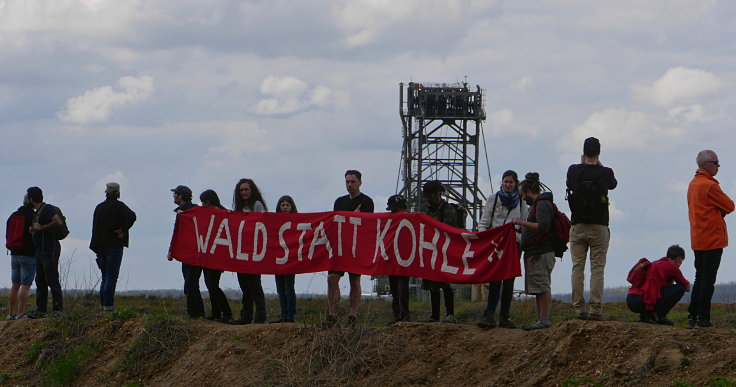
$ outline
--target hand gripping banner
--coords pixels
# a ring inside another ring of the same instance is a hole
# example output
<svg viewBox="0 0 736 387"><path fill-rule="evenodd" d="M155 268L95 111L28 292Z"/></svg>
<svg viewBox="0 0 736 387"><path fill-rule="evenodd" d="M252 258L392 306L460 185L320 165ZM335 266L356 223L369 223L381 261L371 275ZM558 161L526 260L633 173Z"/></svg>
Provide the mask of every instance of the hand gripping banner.
<svg viewBox="0 0 736 387"><path fill-rule="evenodd" d="M170 247L171 256L184 263L220 270L258 274L294 274L333 270L361 274L409 276L456 284L492 282L519 276L521 272L515 231L511 224L475 233L451 227L421 213L369 213L347 212L299 213L239 213L207 207L196 207L178 215Z"/></svg>

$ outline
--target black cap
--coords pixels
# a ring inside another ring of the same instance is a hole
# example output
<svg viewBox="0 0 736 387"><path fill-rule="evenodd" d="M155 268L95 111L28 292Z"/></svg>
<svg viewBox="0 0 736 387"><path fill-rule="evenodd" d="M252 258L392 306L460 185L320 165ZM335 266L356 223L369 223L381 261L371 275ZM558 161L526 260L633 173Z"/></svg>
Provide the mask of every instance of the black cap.
<svg viewBox="0 0 736 387"><path fill-rule="evenodd" d="M180 195L187 195L191 196L192 194L192 192L190 188L186 186L182 185L180 185L175 188L170 190L173 192Z"/></svg>
<svg viewBox="0 0 736 387"><path fill-rule="evenodd" d="M598 139L594 137L588 137L584 142L583 152L586 156L590 157L594 157L600 155L600 143Z"/></svg>
<svg viewBox="0 0 736 387"><path fill-rule="evenodd" d="M423 186L422 190L424 196L436 193L437 192L444 192L445 189L443 185L440 181L434 180L432 181L426 182Z"/></svg>
<svg viewBox="0 0 736 387"><path fill-rule="evenodd" d="M388 198L386 210L391 211L403 209L405 210L409 208L406 199L402 195L393 195Z"/></svg>

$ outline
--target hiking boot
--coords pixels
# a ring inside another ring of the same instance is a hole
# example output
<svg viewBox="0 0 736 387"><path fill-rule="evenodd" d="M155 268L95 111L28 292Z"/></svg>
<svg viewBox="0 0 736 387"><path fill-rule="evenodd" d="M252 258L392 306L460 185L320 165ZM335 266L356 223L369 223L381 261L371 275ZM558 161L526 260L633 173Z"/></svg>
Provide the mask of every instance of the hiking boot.
<svg viewBox="0 0 736 387"><path fill-rule="evenodd" d="M688 320L687 322L688 328L695 328L697 319L696 316L692 315L688 315Z"/></svg>
<svg viewBox="0 0 736 387"><path fill-rule="evenodd" d="M587 320L594 321L603 321L604 319L603 315L598 313L589 313L587 316Z"/></svg>
<svg viewBox="0 0 736 387"><path fill-rule="evenodd" d="M444 323L448 323L455 324L457 323L456 317L455 319L454 315L450 314L451 315L447 315L443 321Z"/></svg>
<svg viewBox="0 0 736 387"><path fill-rule="evenodd" d="M487 310L486 310L481 318L481 319L477 324L478 327L482 329L490 329L494 328L498 325L495 319L493 311Z"/></svg>
<svg viewBox="0 0 736 387"><path fill-rule="evenodd" d="M529 325L522 327L523 330L527 331L541 329L546 329L551 327L551 323L546 323L541 320L536 320L535 322Z"/></svg>
<svg viewBox="0 0 736 387"><path fill-rule="evenodd" d="M273 324L285 322L284 321L283 319L277 319L279 320L274 320L269 322L269 324Z"/></svg>
<svg viewBox="0 0 736 387"><path fill-rule="evenodd" d="M31 318L28 315L24 314L22 315L17 316L16 315L15 320L27 320Z"/></svg>
<svg viewBox="0 0 736 387"><path fill-rule="evenodd" d="M49 315L45 312L44 312L36 310L36 311L33 312L28 316L32 319L45 318Z"/></svg>
<svg viewBox="0 0 736 387"><path fill-rule="evenodd" d="M503 328L512 329L516 329L516 325L514 324L512 320L510 320L508 316L500 316L498 327Z"/></svg>
<svg viewBox="0 0 736 387"><path fill-rule="evenodd" d="M438 321L432 317L429 318L423 321L425 323L434 323Z"/></svg>
<svg viewBox="0 0 736 387"><path fill-rule="evenodd" d="M214 320L214 321L225 324L231 324L232 319L229 317L221 317L223 318L218 318Z"/></svg>
<svg viewBox="0 0 736 387"><path fill-rule="evenodd" d="M350 315L352 316L348 316L347 322L347 326L350 327L352 327L356 325L357 321L357 318L358 317Z"/></svg>
<svg viewBox="0 0 736 387"><path fill-rule="evenodd" d="M6 321L12 321L17 319L16 315L9 315L6 317Z"/></svg>
<svg viewBox="0 0 736 387"><path fill-rule="evenodd" d="M292 319L287 318L282 321L284 323L294 323L295 321L292 317Z"/></svg>
<svg viewBox="0 0 736 387"><path fill-rule="evenodd" d="M714 326L707 317L703 316L698 316L695 324L695 328L709 328L714 327Z"/></svg>
<svg viewBox="0 0 736 387"><path fill-rule="evenodd" d="M113 312L115 310L114 306L102 306L101 310L105 312Z"/></svg>
<svg viewBox="0 0 736 387"><path fill-rule="evenodd" d="M576 316L576 319L583 320L587 320L589 319L589 315L588 312L584 311L580 312L578 312Z"/></svg>
<svg viewBox="0 0 736 387"><path fill-rule="evenodd" d="M328 315L325 320L317 324L317 328L323 330L331 328L337 324L338 323L338 319L333 315Z"/></svg>
<svg viewBox="0 0 736 387"><path fill-rule="evenodd" d="M245 320L241 318L242 319L230 319L228 323L232 325L245 325L250 323L250 322Z"/></svg>
<svg viewBox="0 0 736 387"><path fill-rule="evenodd" d="M52 312L52 317L57 318L62 316L63 312L64 311L56 310Z"/></svg>

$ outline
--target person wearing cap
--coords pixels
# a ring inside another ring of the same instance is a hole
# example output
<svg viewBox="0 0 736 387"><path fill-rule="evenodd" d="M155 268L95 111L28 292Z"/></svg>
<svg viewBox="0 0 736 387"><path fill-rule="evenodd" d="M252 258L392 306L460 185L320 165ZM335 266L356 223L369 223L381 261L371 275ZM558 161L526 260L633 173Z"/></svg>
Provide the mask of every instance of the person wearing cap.
<svg viewBox="0 0 736 387"><path fill-rule="evenodd" d="M609 222L609 207L608 191L616 188L617 182L612 169L602 165L599 158L601 148L599 140L593 136L584 141L581 163L571 165L567 172L567 198L572 215L569 236L572 265L571 281L572 285L572 303L578 319L589 320L603 320L601 303L604 285L604 272L610 237ZM585 279L585 268L588 252L590 250L590 296L588 305L591 310L587 310L584 297Z"/></svg>
<svg viewBox="0 0 736 387"><path fill-rule="evenodd" d="M182 272L184 279L184 291L187 301L187 313L190 318L199 318L205 316L204 303L201 295L199 283L202 273L202 267L188 264L182 262ZM184 185L180 185L172 190L174 203L179 206L173 210L178 214L197 206L198 205L192 203L192 192L190 188ZM168 258L170 262L173 258L169 253Z"/></svg>
<svg viewBox="0 0 736 387"><path fill-rule="evenodd" d="M409 277L397 275L389 275L389 285L392 298L392 308L394 319L389 325L403 321L411 321L409 307ZM408 212L408 204L405 198L400 195L393 195L388 198L386 210L392 213L403 212Z"/></svg>
<svg viewBox="0 0 736 387"><path fill-rule="evenodd" d="M688 326L698 328L709 328L714 326L710 321L711 303L716 278L724 248L728 246L728 235L725 216L734 211L734 201L724 193L715 177L719 170L720 164L717 154L711 150L701 150L696 157L697 169L693 178L689 184L687 193L688 215L690 227L691 247L694 252L695 279L693 284L690 304L688 308Z"/></svg>
<svg viewBox="0 0 736 387"><path fill-rule="evenodd" d="M442 198L445 189L441 182L435 180L427 182L423 185L422 193L427 205L423 212L435 219L450 226L460 228L464 228L459 219L456 209L452 207L449 203ZM423 279L422 282L422 289L430 291L430 296L432 315L424 322L435 322L439 321L440 313L440 290L442 290L445 302L446 316L443 322L450 323L455 323L457 322L454 316L454 294L451 285L446 283Z"/></svg>
<svg viewBox="0 0 736 387"><path fill-rule="evenodd" d="M119 200L120 196L120 185L114 182L106 183L105 201L97 205L94 211L91 241L89 247L96 255L96 263L101 272L100 289L100 303L102 311L113 311L115 291L123 255L123 248L129 246L129 231L136 220L136 214L126 204Z"/></svg>

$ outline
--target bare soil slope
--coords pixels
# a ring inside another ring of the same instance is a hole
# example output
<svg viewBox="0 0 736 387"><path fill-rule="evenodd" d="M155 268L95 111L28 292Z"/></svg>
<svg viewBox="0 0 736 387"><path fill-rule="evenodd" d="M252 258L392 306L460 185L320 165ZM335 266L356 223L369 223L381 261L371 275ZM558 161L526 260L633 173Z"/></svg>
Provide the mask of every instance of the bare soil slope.
<svg viewBox="0 0 736 387"><path fill-rule="evenodd" d="M566 380L588 381L608 385L671 385L676 381L702 384L719 377L735 378L736 374L736 338L733 331L725 329L697 330L612 321L596 322L572 320L556 324L550 329L530 332L502 329L483 331L471 325L400 323L390 327L334 328L325 332L300 324L283 324L232 326L203 320L177 322L181 341L155 338L142 317L120 321L103 321L85 333L90 337L104 337L104 345L84 367L74 381L73 385L122 385L132 382L145 386L260 385L505 385L522 386L559 385ZM48 339L44 321L0 322L0 383L5 385L38 384L39 361L29 361L27 355L33 343ZM163 345L159 351L140 351L141 338L147 330L151 341ZM129 360L137 347L140 353L137 363Z"/></svg>

